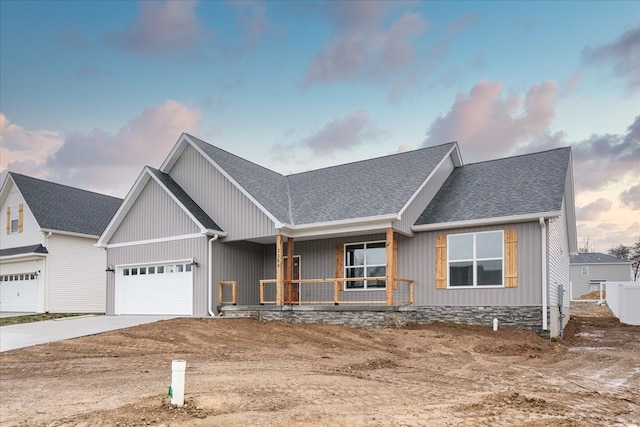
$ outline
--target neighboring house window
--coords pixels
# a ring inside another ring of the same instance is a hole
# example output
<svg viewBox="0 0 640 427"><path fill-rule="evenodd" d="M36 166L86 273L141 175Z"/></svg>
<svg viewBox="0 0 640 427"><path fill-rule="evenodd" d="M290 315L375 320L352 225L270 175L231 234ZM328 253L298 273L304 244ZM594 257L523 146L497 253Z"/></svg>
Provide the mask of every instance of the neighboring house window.
<svg viewBox="0 0 640 427"><path fill-rule="evenodd" d="M20 205L7 207L7 234L22 233L23 231L23 204L18 204Z"/></svg>
<svg viewBox="0 0 640 427"><path fill-rule="evenodd" d="M447 241L448 283L448 287L471 287L494 286L504 286L504 260L503 245L504 239L503 230L496 231L449 235Z"/></svg>
<svg viewBox="0 0 640 427"><path fill-rule="evenodd" d="M385 241L381 242L373 242L353 244L347 244L344 246L345 254L345 262L344 264L345 278L385 277L386 277L386 254ZM355 281L345 281L345 289L384 289L386 285L386 280L359 280Z"/></svg>
<svg viewBox="0 0 640 427"><path fill-rule="evenodd" d="M589 274L589 267L587 266L582 266L582 276L588 276Z"/></svg>

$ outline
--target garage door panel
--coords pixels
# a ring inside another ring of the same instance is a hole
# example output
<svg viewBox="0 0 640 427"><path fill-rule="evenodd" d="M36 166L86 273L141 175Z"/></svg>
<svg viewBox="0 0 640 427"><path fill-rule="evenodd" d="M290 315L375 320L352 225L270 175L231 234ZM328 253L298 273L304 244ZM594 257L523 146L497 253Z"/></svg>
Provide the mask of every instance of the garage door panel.
<svg viewBox="0 0 640 427"><path fill-rule="evenodd" d="M186 271L186 265L182 265L182 272L166 272L162 274L140 274L141 270L147 271L148 267L117 268L118 277L116 281L116 314L151 314L192 315L193 309L193 280L192 271ZM176 271L177 269L166 268L166 271Z"/></svg>
<svg viewBox="0 0 640 427"><path fill-rule="evenodd" d="M25 273L21 274L0 275L0 311L7 312L37 312L38 298L38 284L37 277L32 273Z"/></svg>

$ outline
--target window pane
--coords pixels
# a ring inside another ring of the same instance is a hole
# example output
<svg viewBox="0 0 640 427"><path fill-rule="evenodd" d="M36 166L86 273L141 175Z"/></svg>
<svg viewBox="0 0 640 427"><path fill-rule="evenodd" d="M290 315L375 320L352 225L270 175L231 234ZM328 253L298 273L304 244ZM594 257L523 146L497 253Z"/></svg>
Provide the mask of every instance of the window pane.
<svg viewBox="0 0 640 427"><path fill-rule="evenodd" d="M185 271L188 272L192 271L192 265L190 264L185 264Z"/></svg>
<svg viewBox="0 0 640 427"><path fill-rule="evenodd" d="M473 234L468 234L466 235L450 235L448 239L449 253L449 260L473 259Z"/></svg>
<svg viewBox="0 0 640 427"><path fill-rule="evenodd" d="M132 268L131 271L131 275L137 275L138 271L137 268Z"/></svg>
<svg viewBox="0 0 640 427"><path fill-rule="evenodd" d="M365 277L385 277L386 275L386 267L384 266L379 266L375 267L367 267L367 276Z"/></svg>
<svg viewBox="0 0 640 427"><path fill-rule="evenodd" d="M493 232L491 233L478 233L476 236L476 258L497 258L502 257L503 240L501 232Z"/></svg>
<svg viewBox="0 0 640 427"><path fill-rule="evenodd" d="M346 245L346 257L345 266L357 266L364 265L364 244L360 244L356 245Z"/></svg>
<svg viewBox="0 0 640 427"><path fill-rule="evenodd" d="M375 289L381 288L385 288L386 286L386 281L384 280L368 280L367 283L367 289L368 289L377 288Z"/></svg>
<svg viewBox="0 0 640 427"><path fill-rule="evenodd" d="M368 265L378 264L382 264L382 265L386 264L386 250L384 242L368 244L366 250L366 261Z"/></svg>
<svg viewBox="0 0 640 427"><path fill-rule="evenodd" d="M164 268L166 267L162 266L158 266L157 269L157 273L159 274L163 274L164 272Z"/></svg>
<svg viewBox="0 0 640 427"><path fill-rule="evenodd" d="M183 272L183 270L184 266L182 264L178 264L177 266L176 264L176 272Z"/></svg>
<svg viewBox="0 0 640 427"><path fill-rule="evenodd" d="M123 275L126 276L130 275L129 274L129 269L124 269L123 271Z"/></svg>
<svg viewBox="0 0 640 427"><path fill-rule="evenodd" d="M146 273L146 267L141 267L140 270L140 275L145 275Z"/></svg>
<svg viewBox="0 0 640 427"><path fill-rule="evenodd" d="M449 286L473 286L473 262L469 261L467 262L451 262L449 268Z"/></svg>
<svg viewBox="0 0 640 427"><path fill-rule="evenodd" d="M155 274L155 267L153 266L149 267L148 268L148 274Z"/></svg>
<svg viewBox="0 0 640 427"><path fill-rule="evenodd" d="M167 266L166 267L166 273L173 273L175 270L175 266L173 265L169 265Z"/></svg>
<svg viewBox="0 0 640 427"><path fill-rule="evenodd" d="M346 278L353 278L364 277L364 268L356 268L346 268ZM364 281L346 281L345 284L346 289L360 289L364 288Z"/></svg>
<svg viewBox="0 0 640 427"><path fill-rule="evenodd" d="M488 285L502 285L502 260L492 260L490 261L477 261L477 286Z"/></svg>

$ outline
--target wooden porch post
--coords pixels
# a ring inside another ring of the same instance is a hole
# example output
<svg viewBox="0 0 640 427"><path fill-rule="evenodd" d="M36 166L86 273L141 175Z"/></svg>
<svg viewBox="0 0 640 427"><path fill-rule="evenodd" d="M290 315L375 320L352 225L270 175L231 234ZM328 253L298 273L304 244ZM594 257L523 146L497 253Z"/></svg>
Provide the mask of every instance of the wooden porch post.
<svg viewBox="0 0 640 427"><path fill-rule="evenodd" d="M283 255L283 235L277 235L276 238L276 306L283 306L283 267L284 262Z"/></svg>
<svg viewBox="0 0 640 427"><path fill-rule="evenodd" d="M393 306L393 292L395 288L394 263L394 233L393 228L389 227L386 231L386 306Z"/></svg>
<svg viewBox="0 0 640 427"><path fill-rule="evenodd" d="M285 272L285 285L286 289L285 294L285 304L290 304L294 303L292 282L293 278L294 252L294 239L290 237L287 237L287 260Z"/></svg>

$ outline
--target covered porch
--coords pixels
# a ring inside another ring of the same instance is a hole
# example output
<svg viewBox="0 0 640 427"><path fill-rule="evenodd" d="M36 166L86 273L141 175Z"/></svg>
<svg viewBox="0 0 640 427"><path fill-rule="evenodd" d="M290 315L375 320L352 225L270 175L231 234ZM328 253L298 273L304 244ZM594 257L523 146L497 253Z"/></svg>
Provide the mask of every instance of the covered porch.
<svg viewBox="0 0 640 427"><path fill-rule="evenodd" d="M383 240L353 244L340 244L335 247L334 273L332 277L311 277L303 278L301 272L301 256L297 255L294 238L281 235L276 235L275 250L275 278L264 278L259 281L259 298L257 308L268 308L306 306L346 306L353 310L357 307L370 306L386 307L409 306L414 305L414 279L398 277L398 250L393 228L387 228ZM217 282L218 307L225 311L238 304L240 289L236 280L229 280Z"/></svg>

